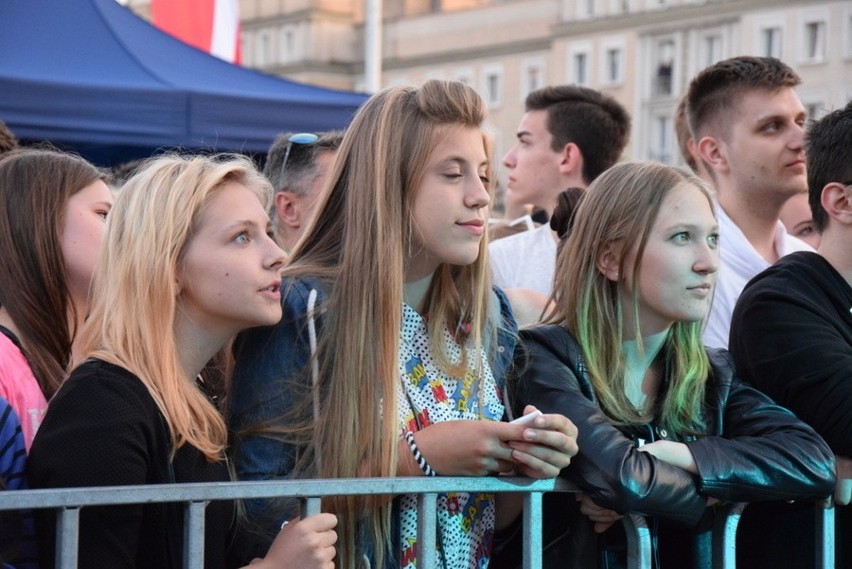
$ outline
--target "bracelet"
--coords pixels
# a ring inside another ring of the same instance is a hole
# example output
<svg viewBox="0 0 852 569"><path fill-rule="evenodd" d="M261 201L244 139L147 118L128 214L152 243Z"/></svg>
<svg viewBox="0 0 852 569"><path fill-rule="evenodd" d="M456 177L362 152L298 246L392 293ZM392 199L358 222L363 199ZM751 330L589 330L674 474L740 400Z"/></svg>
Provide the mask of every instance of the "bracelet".
<svg viewBox="0 0 852 569"><path fill-rule="evenodd" d="M413 433L410 431L406 431L404 435L414 458L420 469L424 472L426 476L436 476L437 473L432 469L420 451L415 442Z"/></svg>

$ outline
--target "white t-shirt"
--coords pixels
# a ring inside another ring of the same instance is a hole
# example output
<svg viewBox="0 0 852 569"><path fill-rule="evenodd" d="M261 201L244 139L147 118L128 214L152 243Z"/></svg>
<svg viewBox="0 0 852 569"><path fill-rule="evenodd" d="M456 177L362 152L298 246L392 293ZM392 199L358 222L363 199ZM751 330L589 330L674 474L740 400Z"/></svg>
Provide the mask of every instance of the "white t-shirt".
<svg viewBox="0 0 852 569"><path fill-rule="evenodd" d="M546 224L534 229L496 240L489 245L489 254L494 284L502 288L514 288L531 289L547 296L551 295L557 252L557 245L550 227Z"/></svg>
<svg viewBox="0 0 852 569"><path fill-rule="evenodd" d="M711 309L703 335L703 341L706 346L728 348L730 328L734 307L746 284L755 276L771 265L759 254L736 224L727 216L722 208L717 208L719 228L721 238L719 248L720 259L717 281ZM788 234L780 221L776 225L775 249L779 257L798 251L815 251L812 247L799 239Z"/></svg>

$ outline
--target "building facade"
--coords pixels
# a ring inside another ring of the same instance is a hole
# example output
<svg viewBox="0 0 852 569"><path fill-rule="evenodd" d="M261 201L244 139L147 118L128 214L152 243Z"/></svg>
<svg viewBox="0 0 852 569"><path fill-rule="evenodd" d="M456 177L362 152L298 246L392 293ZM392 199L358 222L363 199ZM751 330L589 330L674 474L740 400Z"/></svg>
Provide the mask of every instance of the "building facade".
<svg viewBox="0 0 852 569"><path fill-rule="evenodd" d="M792 66L804 79L798 92L810 115L816 118L852 99L852 1L785 0L383 0L382 85L418 84L429 78L454 78L474 86L488 102L498 159L513 142L527 92L548 84L579 83L611 94L629 110L635 123L626 157L682 164L677 148L672 117L676 104L695 72L720 59L743 54L777 56ZM364 0L241 0L243 65L312 84L344 89L364 90ZM148 0L127 0L131 7L144 15Z"/></svg>

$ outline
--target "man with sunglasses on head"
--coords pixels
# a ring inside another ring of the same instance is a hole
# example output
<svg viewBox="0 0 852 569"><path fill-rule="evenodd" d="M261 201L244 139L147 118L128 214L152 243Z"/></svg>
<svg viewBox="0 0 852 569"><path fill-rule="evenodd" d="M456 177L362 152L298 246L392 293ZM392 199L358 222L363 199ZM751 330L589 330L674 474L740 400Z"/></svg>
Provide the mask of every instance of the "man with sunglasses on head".
<svg viewBox="0 0 852 569"><path fill-rule="evenodd" d="M276 240L281 247L289 254L310 219L317 199L343 137L343 131L330 131L318 134L306 133L287 133L279 135L270 147L263 172L272 184L275 191L272 209L270 213Z"/></svg>

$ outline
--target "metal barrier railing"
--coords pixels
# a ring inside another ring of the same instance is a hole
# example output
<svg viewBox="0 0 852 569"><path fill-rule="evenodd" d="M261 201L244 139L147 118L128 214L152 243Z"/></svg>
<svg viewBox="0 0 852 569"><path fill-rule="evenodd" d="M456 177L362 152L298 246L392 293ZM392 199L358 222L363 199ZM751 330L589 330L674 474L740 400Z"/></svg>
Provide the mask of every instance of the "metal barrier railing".
<svg viewBox="0 0 852 569"><path fill-rule="evenodd" d="M56 567L60 569L76 569L78 562L79 511L81 507L150 503L185 502L184 539L184 569L204 569L204 544L205 508L210 501L292 497L302 500L302 516L320 513L322 497L346 495L397 494L418 494L418 543L432 544L436 543L437 521L435 514L438 493L450 492L523 493L523 569L542 569L542 495L547 492L579 492L577 487L562 479L536 480L518 477L400 477L321 480L282 480L258 482L199 483L0 491L0 510L39 509L57 509L57 530ZM737 525L745 504L733 504L720 509L713 531L713 569L735 568L735 539ZM628 541L628 569L651 569L651 534L646 519L638 515L627 515L623 519ZM817 568L822 569L834 567L834 510L828 501L817 506ZM418 548L418 568L435 569L438 563L435 547Z"/></svg>
<svg viewBox="0 0 852 569"><path fill-rule="evenodd" d="M829 498L816 506L816 569L834 569L835 565L835 510L833 498Z"/></svg>

